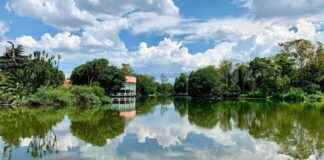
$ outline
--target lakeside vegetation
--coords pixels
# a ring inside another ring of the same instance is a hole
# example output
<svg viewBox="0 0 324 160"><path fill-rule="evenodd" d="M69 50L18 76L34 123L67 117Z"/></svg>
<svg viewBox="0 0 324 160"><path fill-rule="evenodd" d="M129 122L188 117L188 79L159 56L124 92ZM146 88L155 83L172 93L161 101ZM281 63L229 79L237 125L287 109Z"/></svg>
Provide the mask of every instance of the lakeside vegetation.
<svg viewBox="0 0 324 160"><path fill-rule="evenodd" d="M220 99L235 98L257 98L301 102L305 101L318 102L324 100L324 45L321 43L314 44L307 40L300 39L279 44L281 48L280 52L272 57L263 58L257 57L246 63L236 64L230 61L223 61L218 67L212 66L204 67L191 72L189 75L183 73L175 79L174 85L161 76L161 82L157 82L153 77L148 75L135 73L129 64L123 64L120 68L110 64L108 60L104 59L95 59L79 66L74 69L70 77L72 83L72 87L62 87L65 77L63 72L59 70L59 64L62 56L51 56L47 53L43 51L36 51L31 54L25 54L23 46L14 44L9 42L10 46L0 58L0 104L16 106L21 105L44 106L98 106L111 103L109 96L113 95L121 89L125 81L125 76L129 75L137 77L137 95L140 97L161 96L186 96L204 98Z"/></svg>
<svg viewBox="0 0 324 160"><path fill-rule="evenodd" d="M272 57L264 58L255 57L251 62L239 64L235 64L229 61L225 61L216 68L213 66L204 67L190 73L190 75L182 74L175 80L174 90L176 95L188 95L194 97L209 97L221 99L228 98L237 98L241 97L250 98L269 98L277 100L296 101L301 102L305 100L314 101L319 101L323 99L324 83L324 46L322 43L314 44L312 42L301 39L280 44L281 52Z"/></svg>

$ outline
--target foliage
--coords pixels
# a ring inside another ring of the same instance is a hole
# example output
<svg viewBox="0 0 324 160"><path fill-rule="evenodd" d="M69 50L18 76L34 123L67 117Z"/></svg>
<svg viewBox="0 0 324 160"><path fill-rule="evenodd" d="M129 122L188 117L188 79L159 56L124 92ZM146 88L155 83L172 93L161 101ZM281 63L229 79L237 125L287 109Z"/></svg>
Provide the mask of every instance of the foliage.
<svg viewBox="0 0 324 160"><path fill-rule="evenodd" d="M124 75L129 76L131 76L135 74L134 70L133 70L129 64L122 64L122 69L121 69Z"/></svg>
<svg viewBox="0 0 324 160"><path fill-rule="evenodd" d="M36 51L32 55L28 57L28 59L25 64L21 69L18 69L14 72L12 74L16 82L18 82L23 85L27 92L33 93L34 92L39 88L43 86L58 86L62 84L65 78L64 73L58 69L57 65L58 61L57 57L53 56L49 56L46 52L42 52Z"/></svg>
<svg viewBox="0 0 324 160"><path fill-rule="evenodd" d="M186 95L188 92L188 76L184 73L183 72L180 76L175 79L174 87L174 91L176 95Z"/></svg>
<svg viewBox="0 0 324 160"><path fill-rule="evenodd" d="M80 85L91 85L98 84L103 88L105 88L106 92L110 94L115 93L121 88L123 87L123 83L125 82L125 77L123 71L114 66L110 65L109 66L109 61L105 59L96 59L94 60L86 63L79 66L74 69L71 75L71 79L73 84Z"/></svg>
<svg viewBox="0 0 324 160"><path fill-rule="evenodd" d="M220 93L220 84L221 84L220 80L219 73L215 67L213 66L209 66L204 68L198 69L198 70L191 73L189 77L189 93L190 95L195 97L206 96L211 96Z"/></svg>
<svg viewBox="0 0 324 160"><path fill-rule="evenodd" d="M305 100L305 96L304 92L300 89L292 89L292 90L288 92L288 93L283 96L285 97L283 97L285 101L301 102Z"/></svg>
<svg viewBox="0 0 324 160"><path fill-rule="evenodd" d="M24 49L22 45L17 45L17 46L12 42L8 41L8 42L10 45L10 47L6 47L6 50L3 56L0 57L0 70L7 72L14 72L16 69L21 67L26 62L27 58L28 57L24 55Z"/></svg>
<svg viewBox="0 0 324 160"><path fill-rule="evenodd" d="M98 106L106 104L111 103L111 99L109 98L105 95L105 91L101 87L95 86L73 86L69 88L59 87L55 88L51 87L47 87L41 88L35 93L29 97L25 100L25 103L33 106L37 105L48 106Z"/></svg>
<svg viewBox="0 0 324 160"><path fill-rule="evenodd" d="M7 48L3 56L0 56L0 69L6 77L5 81L0 84L1 90L6 93L12 95L9 97L18 97L16 98L12 98L17 100L34 92L41 86L57 86L63 83L65 78L63 72L58 70L58 61L60 60L60 56L56 57L48 54L44 52L36 51L31 55L27 56L24 55L24 50L21 45L15 46L12 42L8 42L12 46Z"/></svg>
<svg viewBox="0 0 324 160"><path fill-rule="evenodd" d="M22 139L26 138L30 138L28 149L33 150L35 146L31 144L37 140L42 140L43 144L47 144L46 151L52 150L54 146L49 145L55 143L56 139L53 139L56 137L48 137L48 133L50 132L52 127L56 125L59 121L63 120L64 114L62 114L61 110L56 110L52 108L35 109L27 108L20 108L16 109L6 109L0 111L0 136L6 145L3 151L9 150L20 145ZM45 154L47 152L41 151Z"/></svg>
<svg viewBox="0 0 324 160"><path fill-rule="evenodd" d="M71 123L71 131L73 135L77 137L86 142L96 146L104 146L107 142L108 139L112 139L123 133L126 124L125 119L119 116L118 112L113 111L101 108L97 108L93 109L88 109L80 111L74 110L70 113Z"/></svg>
<svg viewBox="0 0 324 160"><path fill-rule="evenodd" d="M324 135L322 134L324 130L324 125L323 112L315 105L311 105L299 103L297 104L277 103L266 101L237 101L205 102L197 103L193 101L187 101L175 99L175 110L178 111L181 116L188 120L193 124L199 127L212 129L213 128L220 128L224 131L239 129L247 132L256 139L267 139L276 142L280 147L283 153L291 156L296 159L306 159L315 154L323 152L324 142Z"/></svg>
<svg viewBox="0 0 324 160"><path fill-rule="evenodd" d="M257 57L247 63L235 65L229 61L224 61L217 67L212 66L201 68L192 72L189 78L189 86L186 86L186 78L184 73L177 77L175 83L175 93L178 94L185 93L185 89L189 88L189 95L195 97L199 96L208 97L216 97L221 98L232 97L236 97L243 94L251 98L266 98L294 100L302 100L304 96L304 92L307 94L319 94L324 88L324 47L322 43L314 44L307 40L300 39L283 43L280 44L281 49L280 53L272 57L263 58Z"/></svg>
<svg viewBox="0 0 324 160"><path fill-rule="evenodd" d="M170 83L161 83L163 84L158 83L157 86L157 92L161 95L169 95L173 94L173 85Z"/></svg>
<svg viewBox="0 0 324 160"><path fill-rule="evenodd" d="M105 91L104 89L98 86L71 86L73 87L69 88L70 92L74 95L75 101L75 105L78 106L98 106L103 104L107 104L111 103L111 99L110 98L106 96Z"/></svg>
<svg viewBox="0 0 324 160"><path fill-rule="evenodd" d="M155 82L153 77L146 75L138 75L136 76L137 80L137 83L136 87L137 93L139 96L143 96L145 97L155 95L157 92L157 84Z"/></svg>

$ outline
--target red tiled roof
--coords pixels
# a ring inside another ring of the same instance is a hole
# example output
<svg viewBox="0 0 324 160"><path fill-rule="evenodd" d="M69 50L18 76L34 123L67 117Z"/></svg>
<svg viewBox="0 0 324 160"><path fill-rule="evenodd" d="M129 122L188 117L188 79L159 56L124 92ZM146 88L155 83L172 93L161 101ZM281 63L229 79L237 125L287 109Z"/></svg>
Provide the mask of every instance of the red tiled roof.
<svg viewBox="0 0 324 160"><path fill-rule="evenodd" d="M129 83L136 83L136 77L132 76L126 76L126 82Z"/></svg>

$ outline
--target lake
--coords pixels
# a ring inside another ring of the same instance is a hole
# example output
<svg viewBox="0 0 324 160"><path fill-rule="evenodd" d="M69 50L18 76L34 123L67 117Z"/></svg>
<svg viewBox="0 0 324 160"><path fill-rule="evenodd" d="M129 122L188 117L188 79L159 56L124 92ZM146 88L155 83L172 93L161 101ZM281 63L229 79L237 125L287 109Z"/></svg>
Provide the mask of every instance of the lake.
<svg viewBox="0 0 324 160"><path fill-rule="evenodd" d="M227 160L248 160L311 159L324 159L324 107L300 104L296 104L250 101L234 101L214 102L165 99L150 99L146 100L134 100L127 103L120 101L111 106L96 108L73 108L73 107L57 109L49 107L39 109L35 108L5 109L0 109L0 159L25 160L33 159L60 160L95 160L99 159L107 160L111 159L124 160L187 160L191 159L208 160L222 159Z"/></svg>

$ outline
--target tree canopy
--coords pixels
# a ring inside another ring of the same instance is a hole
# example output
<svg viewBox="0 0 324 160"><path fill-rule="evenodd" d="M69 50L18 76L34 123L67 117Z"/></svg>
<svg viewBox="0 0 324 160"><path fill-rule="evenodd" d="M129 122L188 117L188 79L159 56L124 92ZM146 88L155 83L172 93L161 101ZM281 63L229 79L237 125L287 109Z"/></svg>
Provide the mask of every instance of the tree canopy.
<svg viewBox="0 0 324 160"><path fill-rule="evenodd" d="M55 56L51 56L45 52L36 51L32 54L28 55L29 56L25 55L24 48L20 45L16 46L13 42L8 42L11 46L6 48L6 51L3 56L0 56L0 70L2 74L6 76L5 80L0 86L2 91L6 93L11 93L15 95L23 96L28 95L34 92L42 86L57 86L63 83L65 77L62 71L58 70L58 64L59 58Z"/></svg>
<svg viewBox="0 0 324 160"><path fill-rule="evenodd" d="M95 85L97 84L104 88L105 88L106 92L110 94L115 93L122 87L123 87L123 83L125 82L125 76L121 69L109 64L109 61L105 59L95 59L79 66L74 69L71 75L71 80L73 84L80 85Z"/></svg>
<svg viewBox="0 0 324 160"><path fill-rule="evenodd" d="M175 79L174 88L174 90L175 94L180 95L184 95L188 94L188 77L185 73L181 73L180 76Z"/></svg>
<svg viewBox="0 0 324 160"><path fill-rule="evenodd" d="M189 77L189 92L191 96L199 97L202 96L211 96L215 94L219 93L220 89L220 78L218 70L213 66L207 66L207 67L199 69L198 70L191 73Z"/></svg>
<svg viewBox="0 0 324 160"><path fill-rule="evenodd" d="M280 95L300 93L300 90L309 94L313 94L324 90L324 47L322 43L315 44L310 41L302 39L282 43L280 44L281 50L276 56L264 58L257 57L249 62L240 64L233 65L233 62L227 61L222 62L219 66L208 66L192 72L189 77L189 92L190 96L235 96L239 93L243 93L253 97L277 97ZM181 94L186 92L186 83L187 81L184 73L175 79L174 89L176 94Z"/></svg>
<svg viewBox="0 0 324 160"><path fill-rule="evenodd" d="M146 75L138 75L136 76L137 78L137 83L136 87L137 85L136 91L137 89L137 94L141 96L146 96L155 95L157 92L157 85L153 77Z"/></svg>

